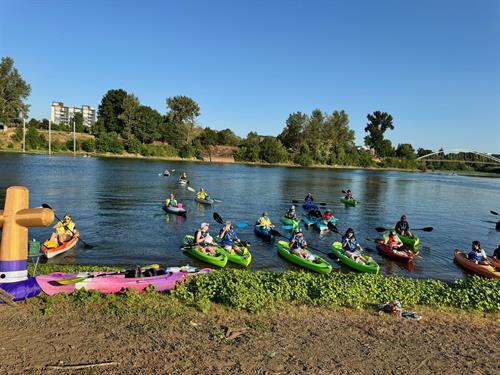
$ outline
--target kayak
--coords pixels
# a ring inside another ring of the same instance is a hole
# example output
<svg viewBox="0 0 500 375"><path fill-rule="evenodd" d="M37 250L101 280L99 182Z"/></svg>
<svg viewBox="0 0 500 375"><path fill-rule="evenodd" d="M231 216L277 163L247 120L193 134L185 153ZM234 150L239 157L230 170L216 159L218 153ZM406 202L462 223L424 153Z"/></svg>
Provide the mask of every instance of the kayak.
<svg viewBox="0 0 500 375"><path fill-rule="evenodd" d="M264 229L260 226L259 225L255 225L254 229L254 233L258 236L265 240L265 241L270 243L274 241L275 240L275 236L270 234L268 229Z"/></svg>
<svg viewBox="0 0 500 375"><path fill-rule="evenodd" d="M162 207L165 212L174 214L182 216L184 216L188 213L187 212L183 207L175 207L163 205Z"/></svg>
<svg viewBox="0 0 500 375"><path fill-rule="evenodd" d="M250 265L252 258L251 254L247 247L240 243L235 245L243 252L242 256L233 250L229 251L224 248L223 245L219 244L220 248L220 253L225 254L227 257L228 261L242 266L247 267Z"/></svg>
<svg viewBox="0 0 500 375"><path fill-rule="evenodd" d="M76 246L79 239L79 233L76 233L70 240L66 242L62 245L58 247L52 248L48 248L42 244L40 251L49 259L56 256L68 251Z"/></svg>
<svg viewBox="0 0 500 375"><path fill-rule="evenodd" d="M339 199L341 200L340 201L346 205L355 207L358 203L358 201L354 199L348 199L344 197L343 197Z"/></svg>
<svg viewBox="0 0 500 375"><path fill-rule="evenodd" d="M190 181L183 179L179 179L178 182L180 185L185 185Z"/></svg>
<svg viewBox="0 0 500 375"><path fill-rule="evenodd" d="M222 252L220 247L215 243L214 244L217 254L215 255L211 255L200 250L198 246L193 244L194 236L190 235L185 235L183 242L183 250L189 255L197 259L216 266L221 267L225 267L229 258Z"/></svg>
<svg viewBox="0 0 500 375"><path fill-rule="evenodd" d="M400 235L398 234L399 239L400 238L404 245L405 245L409 248L416 253L418 253L418 251L419 250L415 251L417 247L418 249L419 243L419 239L418 237L414 235L410 237L411 236L406 236Z"/></svg>
<svg viewBox="0 0 500 375"><path fill-rule="evenodd" d="M476 264L474 261L467 259L466 255L457 248L454 253L455 257L454 258L457 263L462 267L476 274L480 275L484 277L493 278L500 278L500 271L496 271L496 268L490 265L486 265Z"/></svg>
<svg viewBox="0 0 500 375"><path fill-rule="evenodd" d="M135 278L137 277L127 277L126 272L86 272L74 274L69 274L58 272L46 275L37 276L36 280L41 289L48 295L53 295L59 293L71 293L78 289L91 290L96 290L106 294L110 294L122 292L128 289L132 289L137 292L144 292L149 286L153 285L157 291L163 291L173 289L176 287L177 282L184 282L188 276L207 273L213 271L209 268L197 269L193 272L188 272L180 271L172 272L167 270L157 270L163 275ZM65 284L63 283L65 279L73 279L80 278L83 280L77 280L73 283Z"/></svg>
<svg viewBox="0 0 500 375"><path fill-rule="evenodd" d="M332 266L322 258L316 255L315 256L318 263L300 257L290 252L290 249L286 241L279 241L277 247L278 254L287 260L301 267L320 273L331 273L332 269Z"/></svg>
<svg viewBox="0 0 500 375"><path fill-rule="evenodd" d="M211 199L212 198L204 199L203 199L195 197L195 201L202 204L213 205L215 202L215 200Z"/></svg>
<svg viewBox="0 0 500 375"><path fill-rule="evenodd" d="M407 249L401 250L394 250L389 246L385 244L381 239L377 243L377 250L383 255L387 256L387 257L404 263L408 263L412 262L414 255L411 251Z"/></svg>
<svg viewBox="0 0 500 375"><path fill-rule="evenodd" d="M302 205L302 206L304 210L318 209L317 208L319 207L311 202L307 202Z"/></svg>
<svg viewBox="0 0 500 375"><path fill-rule="evenodd" d="M303 216L302 220L307 227L314 225L319 218L311 217L307 215L303 215Z"/></svg>
<svg viewBox="0 0 500 375"><path fill-rule="evenodd" d="M488 257L488 258L491 262L493 266L494 267L500 269L500 260L492 258L493 257Z"/></svg>
<svg viewBox="0 0 500 375"><path fill-rule="evenodd" d="M290 226L289 230L293 230L297 228L299 224L300 220L296 220L283 216L281 219L282 223L286 226Z"/></svg>
<svg viewBox="0 0 500 375"><path fill-rule="evenodd" d="M322 232L329 229L328 225L330 222L335 226L337 222L337 218L333 217L330 220L326 221L325 221L321 219L317 219L315 223L314 224L317 229L321 232Z"/></svg>
<svg viewBox="0 0 500 375"><path fill-rule="evenodd" d="M367 256L362 254L362 258L369 262L366 264L364 264L357 262L346 255L344 253L341 242L334 242L332 245L332 250L333 254L338 257L340 262L351 268L360 272L372 273L373 274L378 274L380 270L379 266L374 260Z"/></svg>

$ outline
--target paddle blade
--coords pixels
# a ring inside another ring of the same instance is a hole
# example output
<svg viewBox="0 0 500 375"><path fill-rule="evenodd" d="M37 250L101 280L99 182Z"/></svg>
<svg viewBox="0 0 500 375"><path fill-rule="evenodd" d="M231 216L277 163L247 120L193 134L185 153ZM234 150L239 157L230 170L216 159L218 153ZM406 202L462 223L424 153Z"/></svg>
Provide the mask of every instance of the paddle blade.
<svg viewBox="0 0 500 375"><path fill-rule="evenodd" d="M83 281L88 278L90 278L87 276L83 276L81 277L71 278L55 280L58 284L63 285L75 284Z"/></svg>
<svg viewBox="0 0 500 375"><path fill-rule="evenodd" d="M293 227L290 225L282 225L282 229L285 230L291 230Z"/></svg>
<svg viewBox="0 0 500 375"><path fill-rule="evenodd" d="M388 229L380 227L376 227L375 230L378 232L383 232L387 230L388 230Z"/></svg>
<svg viewBox="0 0 500 375"><path fill-rule="evenodd" d="M222 224L224 223L224 221L222 217L216 212L213 213L213 218L217 223Z"/></svg>
<svg viewBox="0 0 500 375"><path fill-rule="evenodd" d="M52 210L52 207L45 203L42 203L41 206L43 208L47 208Z"/></svg>
<svg viewBox="0 0 500 375"><path fill-rule="evenodd" d="M190 192L195 192L195 189L189 186L187 186L187 190L192 191Z"/></svg>
<svg viewBox="0 0 500 375"><path fill-rule="evenodd" d="M281 233L276 230L271 228L269 231L269 234L274 236L283 237L284 237Z"/></svg>
<svg viewBox="0 0 500 375"><path fill-rule="evenodd" d="M495 211L490 211L491 214L499 216L497 215L500 215L500 214ZM43 205L42 206L43 208Z"/></svg>
<svg viewBox="0 0 500 375"><path fill-rule="evenodd" d="M325 206L328 204L323 202L318 204L321 206Z"/></svg>
<svg viewBox="0 0 500 375"><path fill-rule="evenodd" d="M327 227L328 225L329 230L335 233L340 234L340 232L339 232L337 227L331 222L328 222Z"/></svg>
<svg viewBox="0 0 500 375"><path fill-rule="evenodd" d="M248 224L246 223L236 223L236 227L239 228L244 228L248 227Z"/></svg>
<svg viewBox="0 0 500 375"><path fill-rule="evenodd" d="M419 229L426 232L429 232L433 231L434 228L432 227L426 227Z"/></svg>
<svg viewBox="0 0 500 375"><path fill-rule="evenodd" d="M298 204L299 202L300 201L294 200L292 200L292 203Z"/></svg>

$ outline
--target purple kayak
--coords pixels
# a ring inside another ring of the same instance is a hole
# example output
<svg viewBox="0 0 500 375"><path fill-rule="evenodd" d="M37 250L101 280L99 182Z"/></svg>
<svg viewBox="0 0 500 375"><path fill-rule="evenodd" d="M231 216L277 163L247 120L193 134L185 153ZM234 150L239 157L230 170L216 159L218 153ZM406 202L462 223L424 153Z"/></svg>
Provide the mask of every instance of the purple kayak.
<svg viewBox="0 0 500 375"><path fill-rule="evenodd" d="M302 206L304 210L307 210L316 209L319 207L310 201L307 202L305 202Z"/></svg>

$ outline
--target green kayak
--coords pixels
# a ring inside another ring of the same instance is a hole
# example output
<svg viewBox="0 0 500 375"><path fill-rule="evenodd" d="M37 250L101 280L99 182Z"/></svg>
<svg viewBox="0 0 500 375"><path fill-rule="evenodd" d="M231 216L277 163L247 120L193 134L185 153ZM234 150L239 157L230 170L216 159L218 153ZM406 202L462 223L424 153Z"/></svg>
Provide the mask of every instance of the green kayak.
<svg viewBox="0 0 500 375"><path fill-rule="evenodd" d="M358 203L358 201L354 199L348 199L344 197L343 197L339 199L341 200L340 201L346 205L352 206L356 206Z"/></svg>
<svg viewBox="0 0 500 375"><path fill-rule="evenodd" d="M379 273L379 265L372 259L366 264L359 263L349 257L345 255L340 242L334 242L332 245L332 251L339 259L339 261L357 271L362 272L377 274ZM363 255L362 256L363 259L368 260L370 257Z"/></svg>
<svg viewBox="0 0 500 375"><path fill-rule="evenodd" d="M240 243L236 245L239 249L243 251L243 254L241 255L233 251L229 251L225 249L222 245L219 245L220 249L220 253L221 253L227 256L227 260L233 263L247 267L250 265L252 258L251 254L247 247Z"/></svg>
<svg viewBox="0 0 500 375"><path fill-rule="evenodd" d="M288 229L293 230L296 229L299 225L300 220L299 219L295 220L284 216L281 219L282 223L286 226L287 226L291 227ZM285 228L287 229L289 228Z"/></svg>
<svg viewBox="0 0 500 375"><path fill-rule="evenodd" d="M193 244L194 237L191 235L185 235L183 243L183 248L186 253L197 259L210 264L220 267L224 267L227 263L228 259L227 255L223 253L222 249L218 245L214 244L217 248L217 255L213 256L206 253L200 250L198 246Z"/></svg>
<svg viewBox="0 0 500 375"><path fill-rule="evenodd" d="M278 254L287 260L296 264L300 266L319 273L331 273L332 269L332 266L322 258L318 256L315 258L320 261L318 263L300 257L296 255L291 253L287 241L279 241L277 247Z"/></svg>

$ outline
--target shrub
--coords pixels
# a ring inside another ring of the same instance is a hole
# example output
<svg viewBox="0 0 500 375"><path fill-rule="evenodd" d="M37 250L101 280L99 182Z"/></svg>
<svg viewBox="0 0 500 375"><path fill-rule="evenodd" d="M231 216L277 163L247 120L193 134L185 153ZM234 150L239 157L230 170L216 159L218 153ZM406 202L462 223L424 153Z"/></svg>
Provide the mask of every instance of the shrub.
<svg viewBox="0 0 500 375"><path fill-rule="evenodd" d="M94 139L89 138L81 142L81 149L86 152L94 152L95 150L95 143Z"/></svg>
<svg viewBox="0 0 500 375"><path fill-rule="evenodd" d="M124 149L123 143L118 137L117 133L112 132L110 133L101 133L98 137L96 143L96 150L99 152L108 152L115 153L120 154L118 153L123 153Z"/></svg>

